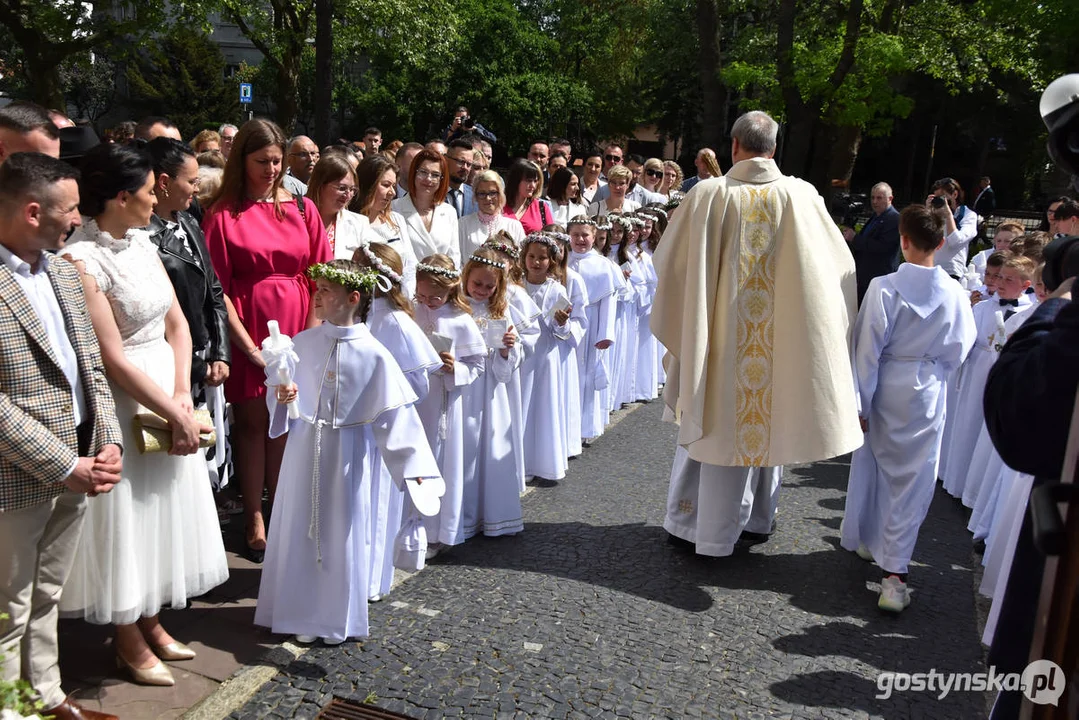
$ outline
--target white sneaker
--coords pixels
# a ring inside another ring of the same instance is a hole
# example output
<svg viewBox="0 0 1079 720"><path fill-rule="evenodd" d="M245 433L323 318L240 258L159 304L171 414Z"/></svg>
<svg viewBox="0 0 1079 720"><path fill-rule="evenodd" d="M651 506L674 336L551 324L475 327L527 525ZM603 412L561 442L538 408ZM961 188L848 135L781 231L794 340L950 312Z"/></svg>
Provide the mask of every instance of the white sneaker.
<svg viewBox="0 0 1079 720"><path fill-rule="evenodd" d="M441 544L429 544L425 554L425 559L428 560L435 558L439 553L441 549Z"/></svg>
<svg viewBox="0 0 1079 720"><path fill-rule="evenodd" d="M346 638L339 639L323 638L322 639L323 644L327 646L336 646L341 644L345 642Z"/></svg>
<svg viewBox="0 0 1079 720"><path fill-rule="evenodd" d="M890 575L881 581L881 591L878 602L879 609L891 612L899 613L910 604L910 593L907 584L894 575Z"/></svg>
<svg viewBox="0 0 1079 720"><path fill-rule="evenodd" d="M303 644L307 644L314 643L318 639L317 636L309 635L302 635L295 635L295 640L299 643Z"/></svg>
<svg viewBox="0 0 1079 720"><path fill-rule="evenodd" d="M384 597L380 594L376 594L369 597L368 601L371 603L376 603L380 602Z"/></svg>
<svg viewBox="0 0 1079 720"><path fill-rule="evenodd" d="M865 544L860 544L855 552L858 557L866 561L870 562L874 562L874 557Z"/></svg>

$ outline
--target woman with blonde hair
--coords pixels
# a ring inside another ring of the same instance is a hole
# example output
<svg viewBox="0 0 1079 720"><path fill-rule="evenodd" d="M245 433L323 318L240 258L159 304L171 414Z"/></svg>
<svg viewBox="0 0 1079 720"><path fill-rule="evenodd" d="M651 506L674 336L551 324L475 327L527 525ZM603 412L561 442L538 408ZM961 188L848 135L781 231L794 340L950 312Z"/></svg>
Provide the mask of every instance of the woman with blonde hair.
<svg viewBox="0 0 1079 720"><path fill-rule="evenodd" d="M370 226L369 218L349 210L348 206L357 191L358 185L357 177L349 160L338 154L323 156L316 165L309 181L306 197L314 202L325 227L328 241L335 259L351 259L354 252L365 240L365 236Z"/></svg>
<svg viewBox="0 0 1079 720"><path fill-rule="evenodd" d="M219 190L212 200L203 222L208 249L228 302L230 334L232 342L232 367L224 390L235 411L232 433L235 467L244 500L247 556L254 562L262 562L266 545L266 532L262 509L262 490L268 490L272 506L286 438L268 439L269 418L265 401L265 363L261 354L261 343L269 334L267 321L278 321L281 333L292 336L315 324L311 299L311 283L305 274L307 267L333 258L319 210L311 200L293 197L282 185L287 138L276 124L259 118L244 124L235 137Z"/></svg>
<svg viewBox="0 0 1079 720"><path fill-rule="evenodd" d="M630 213L636 210L641 206L636 201L625 198L634 173L624 165L614 165L608 172L608 185L610 192L606 198L592 203L588 209L588 215L592 217L604 216L612 212Z"/></svg>
<svg viewBox="0 0 1079 720"><path fill-rule="evenodd" d="M217 131L207 129L199 132L191 142L191 147L196 154L215 151L220 152L221 148L221 137Z"/></svg>
<svg viewBox="0 0 1079 720"><path fill-rule="evenodd" d="M663 162L657 158L649 158L644 164L641 170L640 181L641 186L646 190L653 193L661 193L660 189L664 176Z"/></svg>
<svg viewBox="0 0 1079 720"><path fill-rule="evenodd" d="M460 257L467 258L491 237L500 231L505 231L518 243L524 239L525 234L519 221L502 213L502 208L506 205L505 188L502 178L498 173L491 170L485 170L477 174L472 183L473 193L477 206L477 212L466 215L459 220L459 241Z"/></svg>
<svg viewBox="0 0 1079 720"><path fill-rule="evenodd" d="M658 191L669 198L671 193L679 190L684 180L684 174L677 162L670 160L662 162L663 174L663 180Z"/></svg>

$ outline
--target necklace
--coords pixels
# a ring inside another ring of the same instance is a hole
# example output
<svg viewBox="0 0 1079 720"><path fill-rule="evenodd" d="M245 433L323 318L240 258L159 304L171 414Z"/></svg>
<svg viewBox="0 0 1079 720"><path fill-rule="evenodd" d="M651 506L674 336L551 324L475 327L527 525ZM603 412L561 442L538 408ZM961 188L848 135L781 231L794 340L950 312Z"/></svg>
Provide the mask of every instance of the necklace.
<svg viewBox="0 0 1079 720"><path fill-rule="evenodd" d="M503 216L498 214L486 215L479 211L477 214L481 223L484 228L490 229L497 223L499 218Z"/></svg>

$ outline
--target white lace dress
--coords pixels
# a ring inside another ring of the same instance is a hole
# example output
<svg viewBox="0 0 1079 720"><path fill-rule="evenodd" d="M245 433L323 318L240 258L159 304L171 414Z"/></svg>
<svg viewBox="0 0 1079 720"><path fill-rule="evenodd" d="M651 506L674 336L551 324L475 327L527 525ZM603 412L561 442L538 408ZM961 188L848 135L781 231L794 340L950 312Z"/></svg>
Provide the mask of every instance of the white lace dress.
<svg viewBox="0 0 1079 720"><path fill-rule="evenodd" d="M163 607L183 608L189 598L200 595L228 579L228 569L203 452L181 457L164 453L140 454L134 441L133 418L140 406L131 396L110 381L124 442L122 481L108 493L89 500L77 554L59 606L62 614L101 624L129 624L143 616L154 615ZM63 253L82 263L109 300L127 359L171 396L175 378L174 353L165 338L165 316L173 299L172 287L157 254L157 250L144 231L135 230L118 240L98 229L96 223L84 218L84 225L75 232Z"/></svg>

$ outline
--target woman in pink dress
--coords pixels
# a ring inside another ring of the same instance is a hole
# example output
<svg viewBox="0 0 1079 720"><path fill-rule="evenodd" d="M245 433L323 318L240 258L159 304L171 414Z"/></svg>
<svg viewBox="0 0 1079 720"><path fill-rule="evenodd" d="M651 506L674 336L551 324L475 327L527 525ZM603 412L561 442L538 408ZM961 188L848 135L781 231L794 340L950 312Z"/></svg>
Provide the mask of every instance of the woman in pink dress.
<svg viewBox="0 0 1079 720"><path fill-rule="evenodd" d="M505 186L506 190L506 205L502 211L505 216L516 219L520 222L526 234L541 231L546 225L555 222L553 209L546 201L539 199L543 192L543 177L539 167L534 163L525 159L516 159L507 171Z"/></svg>
<svg viewBox="0 0 1079 720"><path fill-rule="evenodd" d="M310 265L332 260L332 254L317 207L307 198L295 198L282 187L286 137L274 123L258 119L246 122L235 137L220 189L213 199L203 223L208 249L228 303L233 363L224 391L234 410L232 437L235 467L244 501L247 554L253 562L261 562L267 541L261 501L264 487L269 490L271 507L287 436L268 440L268 414L265 402L264 363L260 350L262 341L268 336L267 321L278 320L282 334L292 336L315 324L311 303L311 285L304 272Z"/></svg>

